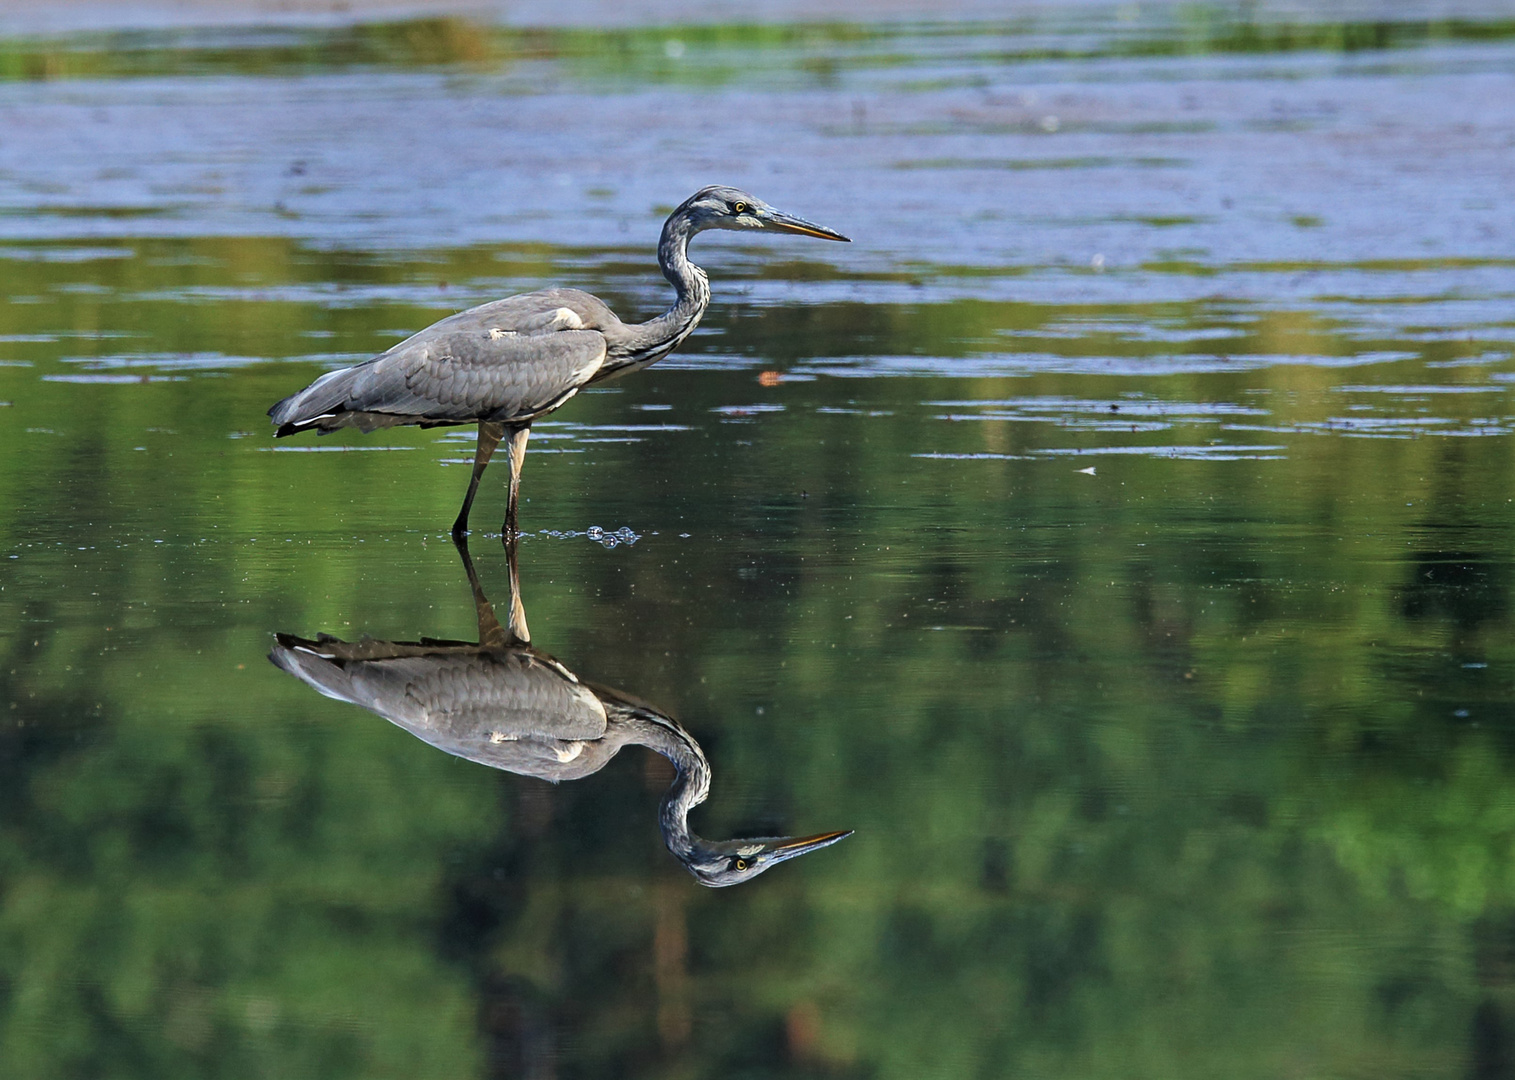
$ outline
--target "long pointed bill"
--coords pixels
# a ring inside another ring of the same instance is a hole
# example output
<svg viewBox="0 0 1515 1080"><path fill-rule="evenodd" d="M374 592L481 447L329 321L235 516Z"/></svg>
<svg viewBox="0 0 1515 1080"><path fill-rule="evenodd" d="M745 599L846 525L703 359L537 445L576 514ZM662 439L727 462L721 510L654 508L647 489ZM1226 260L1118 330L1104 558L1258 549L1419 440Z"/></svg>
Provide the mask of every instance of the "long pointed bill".
<svg viewBox="0 0 1515 1080"><path fill-rule="evenodd" d="M774 864L826 847L852 835L853 830L843 830L830 832L802 838L791 838L773 844L771 850Z"/></svg>
<svg viewBox="0 0 1515 1080"><path fill-rule="evenodd" d="M777 211L769 211L761 218L765 226L782 231L836 241L850 242L849 238L829 228Z"/></svg>

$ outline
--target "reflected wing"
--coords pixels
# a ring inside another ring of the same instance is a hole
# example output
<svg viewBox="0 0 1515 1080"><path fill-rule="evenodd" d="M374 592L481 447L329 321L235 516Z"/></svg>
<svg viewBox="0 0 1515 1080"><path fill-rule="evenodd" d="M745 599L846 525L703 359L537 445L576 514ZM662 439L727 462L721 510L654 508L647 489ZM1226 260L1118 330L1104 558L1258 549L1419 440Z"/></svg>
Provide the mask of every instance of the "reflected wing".
<svg viewBox="0 0 1515 1080"><path fill-rule="evenodd" d="M319 644L280 644L269 656L274 663L327 696L361 706L405 728L426 741L454 753L475 756L468 748L483 748L531 740L552 744L590 741L603 738L607 724L605 710L594 694L558 665L524 650L498 650L353 661L322 655Z"/></svg>

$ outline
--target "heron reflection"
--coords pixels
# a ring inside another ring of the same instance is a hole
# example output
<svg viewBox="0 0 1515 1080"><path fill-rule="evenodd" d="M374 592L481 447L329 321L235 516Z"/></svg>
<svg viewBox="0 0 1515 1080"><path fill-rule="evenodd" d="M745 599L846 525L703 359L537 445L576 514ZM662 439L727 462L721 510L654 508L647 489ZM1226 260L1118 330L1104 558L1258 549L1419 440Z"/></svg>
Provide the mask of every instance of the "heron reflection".
<svg viewBox="0 0 1515 1080"><path fill-rule="evenodd" d="M668 758L677 774L659 805L659 826L669 851L705 886L720 887L747 881L781 862L821 849L851 834L846 830L808 836L710 841L692 832L687 817L710 794L711 768L699 745L682 726L652 706L622 692L585 682L554 658L532 647L519 594L515 545L508 542L511 606L506 625L501 624L481 587L465 543L458 545L475 601L479 641L471 643L423 638L415 643L367 639L349 642L323 634L312 640L280 632L269 660L326 696L363 707L447 753L499 769L554 782L578 779L600 771L624 746L644 746Z"/></svg>

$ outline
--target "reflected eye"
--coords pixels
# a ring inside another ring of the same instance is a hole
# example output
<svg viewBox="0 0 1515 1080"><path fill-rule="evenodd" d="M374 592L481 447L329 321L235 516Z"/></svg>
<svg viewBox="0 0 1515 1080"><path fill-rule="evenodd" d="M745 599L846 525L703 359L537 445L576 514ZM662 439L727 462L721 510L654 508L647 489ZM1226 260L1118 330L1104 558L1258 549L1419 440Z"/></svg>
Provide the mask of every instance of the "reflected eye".
<svg viewBox="0 0 1515 1080"><path fill-rule="evenodd" d="M735 202L732 207L732 213L739 215L747 211L748 205L744 202Z"/></svg>

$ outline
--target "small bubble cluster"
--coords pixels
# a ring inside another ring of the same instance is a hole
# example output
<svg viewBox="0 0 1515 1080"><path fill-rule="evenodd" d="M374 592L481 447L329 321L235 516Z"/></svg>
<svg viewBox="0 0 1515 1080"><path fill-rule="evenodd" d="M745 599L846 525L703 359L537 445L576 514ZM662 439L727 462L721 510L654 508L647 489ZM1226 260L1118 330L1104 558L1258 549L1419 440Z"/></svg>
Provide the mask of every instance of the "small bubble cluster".
<svg viewBox="0 0 1515 1080"><path fill-rule="evenodd" d="M601 544L607 548L613 548L621 544L632 545L641 539L641 535L624 526L612 532L606 530L599 526L591 526L585 531L576 531L542 530L542 534L549 537L563 539L584 537Z"/></svg>

